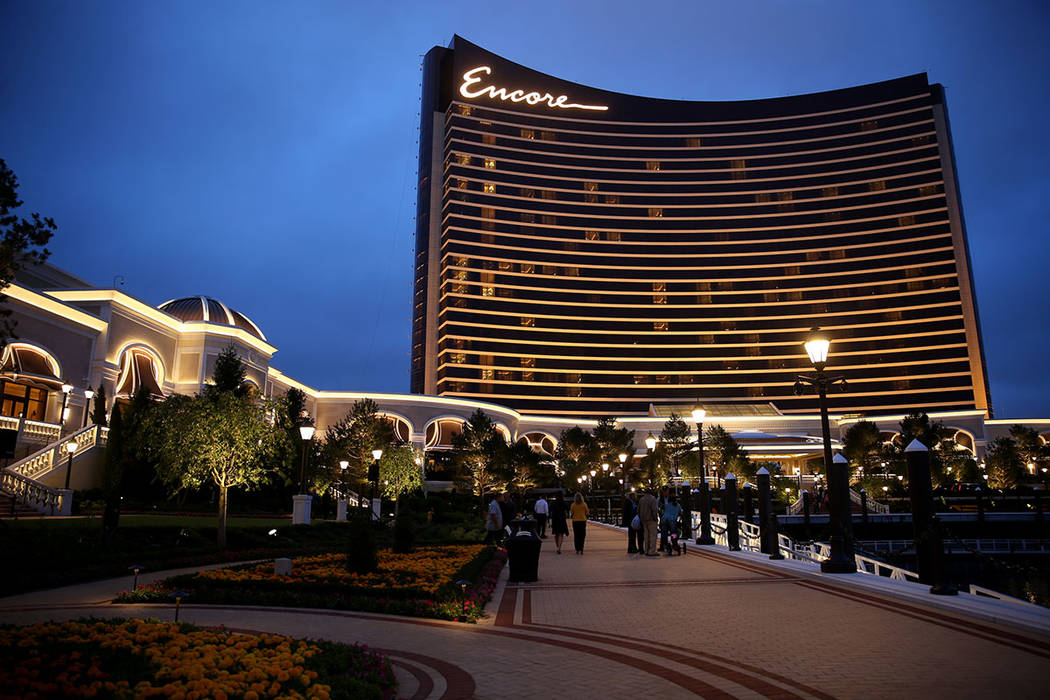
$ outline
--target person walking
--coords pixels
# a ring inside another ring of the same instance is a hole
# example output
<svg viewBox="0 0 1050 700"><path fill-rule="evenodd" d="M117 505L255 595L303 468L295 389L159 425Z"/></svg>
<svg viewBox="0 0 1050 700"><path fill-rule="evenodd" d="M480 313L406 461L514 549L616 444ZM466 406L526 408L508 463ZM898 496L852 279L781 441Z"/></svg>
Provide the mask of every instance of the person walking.
<svg viewBox="0 0 1050 700"><path fill-rule="evenodd" d="M585 502L581 493L577 492L574 497L574 501L570 508L573 529L575 553L582 555L586 536L586 528L589 509Z"/></svg>
<svg viewBox="0 0 1050 700"><path fill-rule="evenodd" d="M502 538L501 534L503 531L503 518L501 504L502 494L496 493L493 498L488 507L485 524L486 534L484 544L489 544L494 542L498 544Z"/></svg>
<svg viewBox="0 0 1050 700"><path fill-rule="evenodd" d="M549 508L550 514L551 531L555 539L556 553L560 555L563 538L568 534L568 529L566 521L568 513L568 509L560 491L555 497Z"/></svg>
<svg viewBox="0 0 1050 700"><path fill-rule="evenodd" d="M662 523L662 516L668 500L669 494L669 487L665 485L666 486L661 487L658 503ZM660 536L658 552L664 552L667 548L667 535L661 526L660 531L659 529Z"/></svg>
<svg viewBox="0 0 1050 700"><path fill-rule="evenodd" d="M632 492L625 495L622 507L622 511L621 526L627 529L628 543L627 554L639 553L636 544L636 529L632 528L633 521L637 513L636 494Z"/></svg>
<svg viewBox="0 0 1050 700"><path fill-rule="evenodd" d="M655 557L659 556L656 551L657 541L657 533L660 517L659 504L655 496L648 492L640 497L638 504L639 515L644 531L644 550L645 556Z"/></svg>
<svg viewBox="0 0 1050 700"><path fill-rule="evenodd" d="M537 523L537 528L538 536L542 539L547 539L546 526L549 513L549 506L546 500L541 495L535 503L533 508Z"/></svg>

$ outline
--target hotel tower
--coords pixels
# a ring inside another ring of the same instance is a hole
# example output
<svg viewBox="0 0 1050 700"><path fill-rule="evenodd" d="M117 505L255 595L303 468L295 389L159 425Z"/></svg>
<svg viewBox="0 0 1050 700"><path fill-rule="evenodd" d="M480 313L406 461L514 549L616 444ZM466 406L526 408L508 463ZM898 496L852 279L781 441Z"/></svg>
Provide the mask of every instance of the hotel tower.
<svg viewBox="0 0 1050 700"><path fill-rule="evenodd" d="M848 377L848 391L829 396L829 408L838 413L885 413L915 409L938 411L991 408L943 87L921 74L821 93L736 102L679 101L636 97L571 83L525 68L455 36L449 48L434 47L425 56L421 116L411 372L411 392L488 401L528 413L579 416L647 414L651 404L773 405L781 413L812 413L814 399L793 394L796 375L810 369L802 344L810 328L819 325L833 341L829 369Z"/></svg>

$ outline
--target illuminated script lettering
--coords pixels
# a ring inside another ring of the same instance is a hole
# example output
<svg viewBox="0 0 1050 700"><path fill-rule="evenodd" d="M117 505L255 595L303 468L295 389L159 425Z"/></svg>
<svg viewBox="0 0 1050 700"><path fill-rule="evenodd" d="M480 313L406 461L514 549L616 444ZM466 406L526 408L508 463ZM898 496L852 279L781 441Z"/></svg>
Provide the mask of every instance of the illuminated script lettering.
<svg viewBox="0 0 1050 700"><path fill-rule="evenodd" d="M484 80L479 74L491 75L492 69L487 66L480 66L470 70L463 74L463 81L459 89L460 94L464 97L470 99L485 96L516 103L524 102L530 105L545 104L552 108L604 111L609 110L608 106L570 103L567 95L554 96L549 93L529 92L520 89L510 90L504 87L486 86L472 87Z"/></svg>

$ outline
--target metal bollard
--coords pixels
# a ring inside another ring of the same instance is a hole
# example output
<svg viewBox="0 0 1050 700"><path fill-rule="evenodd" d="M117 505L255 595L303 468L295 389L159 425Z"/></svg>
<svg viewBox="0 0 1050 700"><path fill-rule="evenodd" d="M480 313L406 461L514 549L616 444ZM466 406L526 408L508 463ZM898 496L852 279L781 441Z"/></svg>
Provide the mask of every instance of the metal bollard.
<svg viewBox="0 0 1050 700"><path fill-rule="evenodd" d="M772 550L768 557L772 560L781 560L785 558L780 552L778 525L778 519L776 513L772 510L770 511L768 528L764 526L763 533L767 528L769 532L769 540L771 544Z"/></svg>
<svg viewBox="0 0 1050 700"><path fill-rule="evenodd" d="M696 545L710 545L715 543L711 533L711 524L710 520L711 510L711 500L709 486L706 479L702 479L700 486L701 525L699 534L696 540Z"/></svg>
<svg viewBox="0 0 1050 700"><path fill-rule="evenodd" d="M761 530L760 552L772 555L775 550L775 543L770 543L769 532L769 517L772 512L770 476L767 468L763 467L758 470L756 477L758 482L759 508L759 523ZM750 489L745 487L746 493L750 496Z"/></svg>
<svg viewBox="0 0 1050 700"><path fill-rule="evenodd" d="M958 591L949 581L947 576L941 523L938 517L932 515L928 535L932 552L933 574L933 584L930 589L930 593L936 595L957 595Z"/></svg>
<svg viewBox="0 0 1050 700"><path fill-rule="evenodd" d="M753 524L753 490L752 485L746 481L741 490L741 493L743 497L743 519L750 524Z"/></svg>

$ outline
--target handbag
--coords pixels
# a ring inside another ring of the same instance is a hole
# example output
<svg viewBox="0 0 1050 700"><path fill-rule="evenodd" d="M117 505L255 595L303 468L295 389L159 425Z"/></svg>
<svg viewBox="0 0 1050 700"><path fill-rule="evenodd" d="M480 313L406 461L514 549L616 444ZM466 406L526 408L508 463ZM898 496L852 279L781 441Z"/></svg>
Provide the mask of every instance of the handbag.
<svg viewBox="0 0 1050 700"><path fill-rule="evenodd" d="M637 530L641 529L641 523L639 515L635 515L630 525L631 529Z"/></svg>

